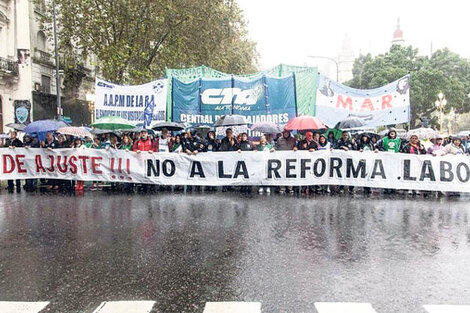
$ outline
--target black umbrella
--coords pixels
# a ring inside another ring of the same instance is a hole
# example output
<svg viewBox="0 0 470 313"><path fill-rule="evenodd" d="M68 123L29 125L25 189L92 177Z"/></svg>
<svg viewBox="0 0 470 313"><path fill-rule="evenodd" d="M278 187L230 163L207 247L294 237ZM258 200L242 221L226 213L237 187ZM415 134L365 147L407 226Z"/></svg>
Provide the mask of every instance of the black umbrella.
<svg viewBox="0 0 470 313"><path fill-rule="evenodd" d="M215 126L217 127L236 126L247 125L248 123L245 117L241 115L224 115L216 121Z"/></svg>
<svg viewBox="0 0 470 313"><path fill-rule="evenodd" d="M355 117L349 117L344 120L341 121L336 124L335 128L340 129L350 129L359 128L365 125L366 124L363 119L362 119Z"/></svg>
<svg viewBox="0 0 470 313"><path fill-rule="evenodd" d="M165 128L170 131L175 131L182 130L186 127L180 123L174 122L158 122L151 128L154 130L160 131Z"/></svg>
<svg viewBox="0 0 470 313"><path fill-rule="evenodd" d="M15 130L19 131L23 131L26 127L26 125L19 123L8 123L10 124L6 124L6 126Z"/></svg>

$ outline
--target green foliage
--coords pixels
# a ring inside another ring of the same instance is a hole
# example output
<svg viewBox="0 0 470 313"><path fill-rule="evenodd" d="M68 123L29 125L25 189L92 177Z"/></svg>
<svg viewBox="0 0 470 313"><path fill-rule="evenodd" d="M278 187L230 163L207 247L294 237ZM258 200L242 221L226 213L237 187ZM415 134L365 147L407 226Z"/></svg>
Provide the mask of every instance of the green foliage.
<svg viewBox="0 0 470 313"><path fill-rule="evenodd" d="M256 71L257 61L255 43L247 38L246 26L240 8L231 0L57 0L60 49L68 64L76 65L91 55L95 57L98 71L103 78L118 83L141 83L164 75L165 68L190 67L204 64L224 72L242 74Z"/></svg>
<svg viewBox="0 0 470 313"><path fill-rule="evenodd" d="M421 117L429 117L436 109L434 103L439 92L443 92L448 102L444 112L449 112L452 106L457 113L469 112L470 108L468 96L470 89L470 62L456 54L446 49L436 51L430 58L418 55L418 50L411 47L403 47L394 44L387 53L373 57L369 54L358 57L355 61L353 72L353 79L347 83L351 87L364 89L375 88L391 82L409 73L411 74L410 92L411 110L411 123L414 127ZM437 124L436 119L432 119L433 125Z"/></svg>

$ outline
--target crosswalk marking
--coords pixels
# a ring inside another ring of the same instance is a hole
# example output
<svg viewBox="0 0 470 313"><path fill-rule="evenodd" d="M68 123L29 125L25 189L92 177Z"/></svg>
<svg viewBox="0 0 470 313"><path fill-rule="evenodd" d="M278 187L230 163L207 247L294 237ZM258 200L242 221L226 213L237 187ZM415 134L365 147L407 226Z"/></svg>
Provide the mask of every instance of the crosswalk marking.
<svg viewBox="0 0 470 313"><path fill-rule="evenodd" d="M128 312L137 313L149 313L152 309L156 301L113 301L111 302L102 302L100 305L93 313L130 313Z"/></svg>
<svg viewBox="0 0 470 313"><path fill-rule="evenodd" d="M425 310L430 313L470 313L470 305L424 305Z"/></svg>
<svg viewBox="0 0 470 313"><path fill-rule="evenodd" d="M261 313L261 302L207 302L204 309L203 313Z"/></svg>
<svg viewBox="0 0 470 313"><path fill-rule="evenodd" d="M5 301L0 301L0 312L3 313L37 313L43 310L49 303L50 302L25 302Z"/></svg>
<svg viewBox="0 0 470 313"><path fill-rule="evenodd" d="M376 313L371 304L369 303L363 303L341 302L316 302L314 303L316 310L320 313Z"/></svg>

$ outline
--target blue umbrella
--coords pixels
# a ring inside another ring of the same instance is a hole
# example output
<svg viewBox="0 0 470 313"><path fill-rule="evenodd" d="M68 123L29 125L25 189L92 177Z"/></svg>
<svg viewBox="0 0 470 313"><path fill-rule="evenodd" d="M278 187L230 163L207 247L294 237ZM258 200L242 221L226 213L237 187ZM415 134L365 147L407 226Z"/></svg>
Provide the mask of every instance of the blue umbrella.
<svg viewBox="0 0 470 313"><path fill-rule="evenodd" d="M69 125L62 121L52 120L37 120L39 121L30 122L32 123L28 124L24 130L24 132L28 134L37 133L42 133L53 132L62 127L66 127L69 126Z"/></svg>

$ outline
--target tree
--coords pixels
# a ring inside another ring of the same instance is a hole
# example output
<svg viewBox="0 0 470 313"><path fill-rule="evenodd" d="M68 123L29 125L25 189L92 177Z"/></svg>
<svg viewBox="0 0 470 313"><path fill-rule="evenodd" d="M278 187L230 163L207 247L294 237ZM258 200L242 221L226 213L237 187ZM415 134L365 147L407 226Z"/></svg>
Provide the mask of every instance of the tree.
<svg viewBox="0 0 470 313"><path fill-rule="evenodd" d="M444 92L449 104L445 107L445 113L449 112L452 106L456 113L470 112L469 101L467 95L470 90L470 62L456 54L446 49L436 51L430 58L418 55L418 50L411 47L402 47L394 44L387 53L373 57L369 54L356 59L353 68L353 79L346 84L352 87L364 89L377 88L393 81L409 73L411 74L410 90L411 112L411 126L415 127L420 117L429 117L436 109L434 103L439 92ZM437 125L437 119L431 119L432 124Z"/></svg>
<svg viewBox="0 0 470 313"><path fill-rule="evenodd" d="M118 83L141 83L164 75L165 68L178 67L189 67L204 64L225 72L240 74L256 71L257 63L257 55L254 42L248 39L245 22L238 5L231 0L57 0L59 35L59 47L62 57L62 65L66 70L83 64L83 60L93 56L99 73L103 78Z"/></svg>

